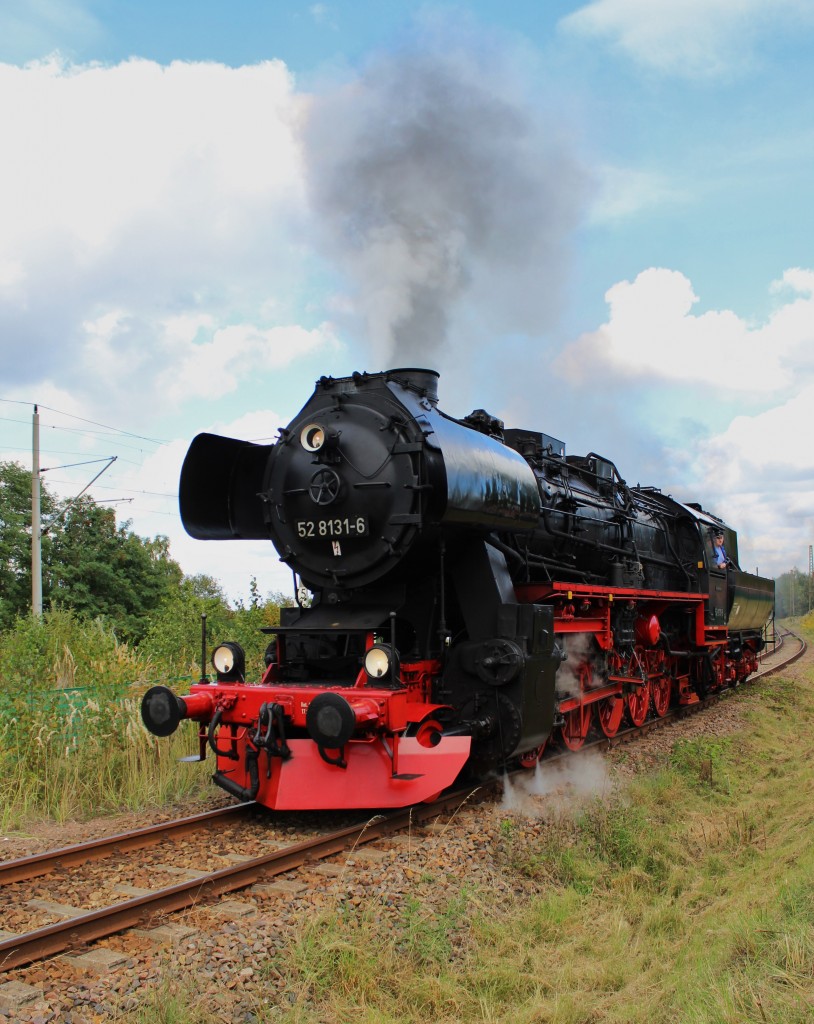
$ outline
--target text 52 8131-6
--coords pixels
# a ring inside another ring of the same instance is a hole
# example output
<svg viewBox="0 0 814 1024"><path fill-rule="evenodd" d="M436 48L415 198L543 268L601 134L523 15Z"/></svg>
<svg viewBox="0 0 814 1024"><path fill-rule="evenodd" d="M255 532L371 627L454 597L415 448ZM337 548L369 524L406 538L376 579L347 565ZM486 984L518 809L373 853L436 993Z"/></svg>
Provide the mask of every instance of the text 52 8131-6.
<svg viewBox="0 0 814 1024"><path fill-rule="evenodd" d="M315 520L297 520L296 527L298 536L305 539L313 538L365 536L368 532L368 523L366 517L358 516L359 517L330 518Z"/></svg>

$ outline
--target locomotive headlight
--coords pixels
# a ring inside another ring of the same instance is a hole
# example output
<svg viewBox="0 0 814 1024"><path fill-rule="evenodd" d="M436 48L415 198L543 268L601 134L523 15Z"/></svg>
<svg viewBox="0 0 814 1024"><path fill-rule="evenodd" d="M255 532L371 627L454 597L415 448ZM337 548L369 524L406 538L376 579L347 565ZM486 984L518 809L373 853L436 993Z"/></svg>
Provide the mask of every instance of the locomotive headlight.
<svg viewBox="0 0 814 1024"><path fill-rule="evenodd" d="M390 646L383 644L376 644L366 652L364 660L364 668L366 673L371 680L379 680L397 671L397 656Z"/></svg>
<svg viewBox="0 0 814 1024"><path fill-rule="evenodd" d="M217 646L212 652L212 663L217 673L218 681L235 681L243 678L245 670L245 655L241 646L235 642L226 642Z"/></svg>
<svg viewBox="0 0 814 1024"><path fill-rule="evenodd" d="M300 440L303 447L306 451L314 453L317 452L324 446L326 438L326 431L322 426L316 423L311 423L303 428L300 435Z"/></svg>

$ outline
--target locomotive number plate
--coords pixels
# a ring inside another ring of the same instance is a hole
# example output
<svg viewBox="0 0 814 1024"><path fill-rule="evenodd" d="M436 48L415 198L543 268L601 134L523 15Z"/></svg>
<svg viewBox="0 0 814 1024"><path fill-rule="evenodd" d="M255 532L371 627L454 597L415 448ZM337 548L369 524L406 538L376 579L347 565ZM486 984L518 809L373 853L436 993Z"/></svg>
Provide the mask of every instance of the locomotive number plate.
<svg viewBox="0 0 814 1024"><path fill-rule="evenodd" d="M331 538L365 536L370 532L367 518L362 516L346 518L330 518L314 520L300 520L296 522L297 535L301 538Z"/></svg>

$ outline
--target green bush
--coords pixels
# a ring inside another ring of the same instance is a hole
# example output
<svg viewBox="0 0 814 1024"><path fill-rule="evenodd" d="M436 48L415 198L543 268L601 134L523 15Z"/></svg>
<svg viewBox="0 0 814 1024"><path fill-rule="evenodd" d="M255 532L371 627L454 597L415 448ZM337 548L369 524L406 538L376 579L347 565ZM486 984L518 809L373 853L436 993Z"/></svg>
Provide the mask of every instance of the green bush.
<svg viewBox="0 0 814 1024"><path fill-rule="evenodd" d="M281 595L262 601L253 580L250 603L231 608L218 585L206 576L184 579L149 617L146 633L139 646L123 642L114 622L106 618L88 618L68 608L52 608L40 618L19 617L0 636L0 828L18 827L28 819L44 816L58 819L178 800L207 785L207 766L177 765L177 758L198 752L195 728L182 728L168 740L157 741L141 724L139 706L142 694L154 683L168 684L181 694L200 673L200 615L207 613L208 655L216 641L235 640L247 651L247 679L258 680L263 668L263 653L270 639L260 629L279 623Z"/></svg>
<svg viewBox="0 0 814 1024"><path fill-rule="evenodd" d="M120 691L128 685L150 677L153 667L138 651L119 640L111 624L103 619L86 619L67 609L54 609L44 613L43 618L19 617L12 628L0 633L0 693L25 699L44 690L89 685L96 691Z"/></svg>

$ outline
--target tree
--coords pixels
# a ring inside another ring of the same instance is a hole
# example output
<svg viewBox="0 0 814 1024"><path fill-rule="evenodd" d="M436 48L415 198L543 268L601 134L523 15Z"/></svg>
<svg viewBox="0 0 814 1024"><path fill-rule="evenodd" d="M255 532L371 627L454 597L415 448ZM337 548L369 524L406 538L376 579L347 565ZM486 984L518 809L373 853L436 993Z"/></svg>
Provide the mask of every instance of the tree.
<svg viewBox="0 0 814 1024"><path fill-rule="evenodd" d="M201 618L204 613L207 617L207 651L211 650L214 636L218 641L231 638L234 614L219 584L211 577L202 574L184 578L178 587L172 588L164 597L151 619L148 631L139 649L149 658L177 675L200 674Z"/></svg>
<svg viewBox="0 0 814 1024"><path fill-rule="evenodd" d="M31 472L15 462L0 463L0 629L8 628L17 616L31 607L31 546L32 542L31 525L32 508L31 497ZM43 517L53 516L57 502L44 487L41 492L41 506ZM42 539L43 566L47 565L50 555L51 540L47 536Z"/></svg>
<svg viewBox="0 0 814 1024"><path fill-rule="evenodd" d="M170 590L179 586L183 576L180 566L170 557L168 539L160 536L148 540L131 532L129 522L118 527L112 510L98 506L88 497L60 503L43 485L41 489L43 600L90 618L106 617L122 638L136 642L146 633L149 617ZM0 630L9 628L17 616L29 613L31 606L31 472L16 463L0 463Z"/></svg>
<svg viewBox="0 0 814 1024"><path fill-rule="evenodd" d="M232 608L218 583L212 577L200 575L184 578L179 586L172 588L151 618L149 630L138 650L152 660L178 675L200 676L201 616L206 613L207 645L207 662L214 646L223 641L238 641L246 653L247 678L257 680L264 669L263 654L271 638L261 630L280 624L280 607L292 604L291 600L282 594L272 592L263 600L255 578L251 581L249 607L240 601ZM211 664L207 664L204 670L211 673Z"/></svg>
<svg viewBox="0 0 814 1024"><path fill-rule="evenodd" d="M810 577L795 567L777 578L775 595L776 611L777 618L806 615L811 609L813 595Z"/></svg>
<svg viewBox="0 0 814 1024"><path fill-rule="evenodd" d="M170 558L168 540L161 536L148 541L131 532L129 522L117 528L114 511L98 506L90 498L81 498L65 510L53 540L50 564L48 593L51 600L90 618L102 616L110 619L123 638L138 642L146 632L150 614L158 607L165 595L180 584L183 575L179 565Z"/></svg>

